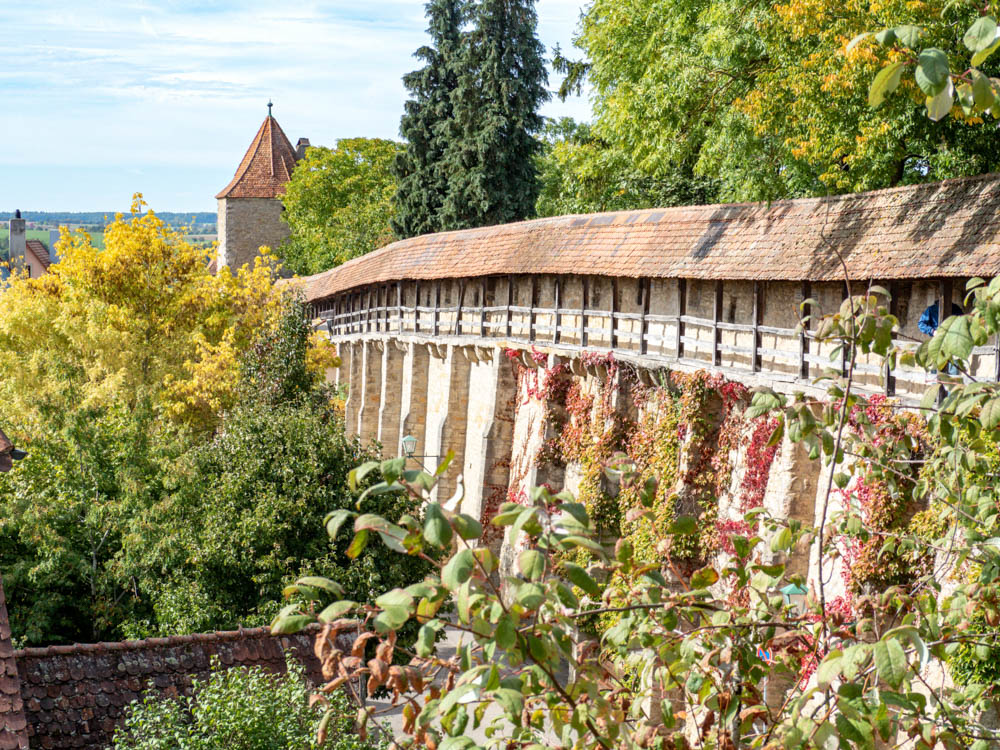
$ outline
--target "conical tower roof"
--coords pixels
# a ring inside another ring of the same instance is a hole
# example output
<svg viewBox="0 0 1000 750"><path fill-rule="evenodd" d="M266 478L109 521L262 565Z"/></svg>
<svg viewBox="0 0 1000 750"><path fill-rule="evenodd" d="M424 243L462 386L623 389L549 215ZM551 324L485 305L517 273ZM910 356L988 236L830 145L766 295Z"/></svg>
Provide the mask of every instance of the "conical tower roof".
<svg viewBox="0 0 1000 750"><path fill-rule="evenodd" d="M254 139L242 160L231 182L220 192L216 195L216 199L229 198L275 198L283 194L285 185L290 179L296 161L294 148L276 120L269 113L259 129Z"/></svg>

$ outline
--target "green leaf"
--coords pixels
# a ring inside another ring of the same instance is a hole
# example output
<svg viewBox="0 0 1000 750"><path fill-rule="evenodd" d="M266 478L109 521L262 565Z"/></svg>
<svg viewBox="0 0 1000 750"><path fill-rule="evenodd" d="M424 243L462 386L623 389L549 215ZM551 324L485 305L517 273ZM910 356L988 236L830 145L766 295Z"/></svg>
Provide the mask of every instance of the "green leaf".
<svg viewBox="0 0 1000 750"><path fill-rule="evenodd" d="M977 109L984 110L988 109L993 105L995 98L994 92L989 78L977 70L972 71L972 90L974 103Z"/></svg>
<svg viewBox="0 0 1000 750"><path fill-rule="evenodd" d="M707 566L693 573L690 581L692 588L698 589L707 587L715 583L719 580L719 574L714 568Z"/></svg>
<svg viewBox="0 0 1000 750"><path fill-rule="evenodd" d="M697 520L691 516L678 516L673 522L667 532L672 535L684 535L696 533L698 529L697 524Z"/></svg>
<svg viewBox="0 0 1000 750"><path fill-rule="evenodd" d="M319 613L318 619L322 622L329 622L339 618L357 606L356 602L344 600L332 603Z"/></svg>
<svg viewBox="0 0 1000 750"><path fill-rule="evenodd" d="M898 687L905 676L907 668L906 658L903 649L898 640L891 638L887 640L881 640L874 644L874 658L878 676L893 687Z"/></svg>
<svg viewBox="0 0 1000 750"><path fill-rule="evenodd" d="M403 589L397 588L383 594L375 599L375 604L383 609L387 609L397 607L412 610L413 604L413 596Z"/></svg>
<svg viewBox="0 0 1000 750"><path fill-rule="evenodd" d="M530 583L521 586L518 590L515 600L527 609L532 610L537 609L545 600L545 594L543 589L536 584Z"/></svg>
<svg viewBox="0 0 1000 750"><path fill-rule="evenodd" d="M463 549L453 556L445 566L442 571L442 582L450 591L455 591L466 581L471 577L475 564L475 558L471 549Z"/></svg>
<svg viewBox="0 0 1000 750"><path fill-rule="evenodd" d="M875 34L875 38L878 43L884 46L890 46L894 44L896 40L895 30L891 28L887 28L880 31Z"/></svg>
<svg viewBox="0 0 1000 750"><path fill-rule="evenodd" d="M467 540L477 540L482 536L483 530L482 524L477 520L468 515L463 513L459 513L451 519L455 529L461 538Z"/></svg>
<svg viewBox="0 0 1000 750"><path fill-rule="evenodd" d="M978 67L1000 47L1000 39L997 39L995 42L985 49L978 52L971 57L971 65L974 67Z"/></svg>
<svg viewBox="0 0 1000 750"><path fill-rule="evenodd" d="M791 530L787 527L780 530L774 537L771 542L771 550L774 552L781 552L790 548L792 544L792 535Z"/></svg>
<svg viewBox="0 0 1000 750"><path fill-rule="evenodd" d="M869 91L869 105L874 108L880 106L888 95L898 87L904 67L904 61L894 61L885 66L874 78ZM748 408L747 413L748 418L752 418ZM767 412L762 410L761 414Z"/></svg>
<svg viewBox="0 0 1000 750"><path fill-rule="evenodd" d="M357 532L346 551L346 555L352 559L356 559L359 554L363 551L367 543L369 534L368 530L364 529Z"/></svg>
<svg viewBox="0 0 1000 750"><path fill-rule="evenodd" d="M432 623L428 623L421 626L418 632L417 639L415 646L418 656L425 658L429 657L434 651L434 646L436 639L436 635L438 628L435 628Z"/></svg>
<svg viewBox="0 0 1000 750"><path fill-rule="evenodd" d="M290 634L299 632L305 627L316 620L311 616L303 615L287 615L280 616L270 625L270 632L273 634Z"/></svg>
<svg viewBox="0 0 1000 750"><path fill-rule="evenodd" d="M927 97L925 104L929 119L936 122L939 121L949 114L954 103L955 88L948 80L943 90L936 95Z"/></svg>
<svg viewBox="0 0 1000 750"><path fill-rule="evenodd" d="M980 418L982 424L985 429L992 430L1000 426L1000 397L996 397L984 403L981 411Z"/></svg>
<svg viewBox="0 0 1000 750"><path fill-rule="evenodd" d="M334 539L337 535L344 522L357 514L347 509L339 509L328 514L325 520L325 524L327 532L330 538Z"/></svg>
<svg viewBox="0 0 1000 750"><path fill-rule="evenodd" d="M818 683L821 688L829 686L834 680L840 677L843 653L839 650L835 649L827 655L819 666L816 673Z"/></svg>
<svg viewBox="0 0 1000 750"><path fill-rule="evenodd" d="M518 563L521 573L529 580L537 580L541 578L545 569L545 560L542 554L532 548L521 552L518 558Z"/></svg>
<svg viewBox="0 0 1000 750"><path fill-rule="evenodd" d="M919 39L923 31L917 26L908 24L897 26L894 30L896 38L902 46L915 49L919 43Z"/></svg>
<svg viewBox="0 0 1000 750"><path fill-rule="evenodd" d="M988 16L980 16L966 32L963 38L964 43L969 50L974 53L980 52L990 47L998 38L996 21L992 18Z"/></svg>
<svg viewBox="0 0 1000 750"><path fill-rule="evenodd" d="M963 315L947 317L936 332L935 337L941 336L941 351L945 354L963 360L968 360L974 346L974 340L970 328L970 317Z"/></svg>
<svg viewBox="0 0 1000 750"><path fill-rule="evenodd" d="M517 641L516 634L516 623L510 615L505 615L500 618L497 624L494 637L498 647L504 650L508 650L514 647Z"/></svg>
<svg viewBox="0 0 1000 750"><path fill-rule="evenodd" d="M337 596L343 595L343 589L340 584L322 577L307 576L301 578L296 581L296 585L303 585L308 586L326 591Z"/></svg>
<svg viewBox="0 0 1000 750"><path fill-rule="evenodd" d="M949 80L949 66L947 56L943 51L937 48L929 48L922 51L919 55L915 72L915 78L918 85L928 97L933 97L942 92Z"/></svg>
<svg viewBox="0 0 1000 750"><path fill-rule="evenodd" d="M431 503L425 508L425 520L423 534L426 541L430 544L437 547L446 547L452 542L452 529L439 504Z"/></svg>
<svg viewBox="0 0 1000 750"><path fill-rule="evenodd" d="M590 575L581 567L572 563L564 562L563 565L568 577L573 584L588 594L595 597L600 595L600 588Z"/></svg>

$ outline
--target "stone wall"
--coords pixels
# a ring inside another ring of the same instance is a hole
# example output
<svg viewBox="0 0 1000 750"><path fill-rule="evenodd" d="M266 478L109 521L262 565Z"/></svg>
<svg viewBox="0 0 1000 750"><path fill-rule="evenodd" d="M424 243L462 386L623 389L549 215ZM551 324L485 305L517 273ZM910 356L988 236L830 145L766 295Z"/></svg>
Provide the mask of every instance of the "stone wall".
<svg viewBox="0 0 1000 750"><path fill-rule="evenodd" d="M283 207L280 199L250 198L224 198L218 200L218 267L227 266L235 270L246 264L252 264L262 245L275 250L289 237L290 230L283 218Z"/></svg>
<svg viewBox="0 0 1000 750"><path fill-rule="evenodd" d="M260 666L274 673L284 673L286 653L302 662L311 681L318 685L322 679L320 665L313 652L313 631L292 635L272 636L266 627L257 629L122 642L24 649L15 653L30 745L34 749L90 748L97 750L107 747L129 704L150 690L165 696L189 695L193 678L207 678L213 658L217 658L223 668L238 666ZM0 749L18 749L27 745L5 744L0 730ZM5 699L3 676L0 672L0 703Z"/></svg>

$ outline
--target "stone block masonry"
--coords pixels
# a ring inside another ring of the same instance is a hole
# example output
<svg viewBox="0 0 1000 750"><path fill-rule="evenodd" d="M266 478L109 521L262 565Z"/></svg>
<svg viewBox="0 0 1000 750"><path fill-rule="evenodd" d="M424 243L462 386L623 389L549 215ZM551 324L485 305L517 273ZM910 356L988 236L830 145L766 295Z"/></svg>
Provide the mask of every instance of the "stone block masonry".
<svg viewBox="0 0 1000 750"><path fill-rule="evenodd" d="M11 630L9 625L2 580L0 580L0 750L28 750L28 732L21 693L21 686L15 654L11 640Z"/></svg>
<svg viewBox="0 0 1000 750"><path fill-rule="evenodd" d="M219 266L229 266L234 271L246 264L252 264L263 245L275 250L289 237L290 229L283 219L283 207L280 199L264 198L223 198L218 200L218 235L220 243L218 250Z"/></svg>

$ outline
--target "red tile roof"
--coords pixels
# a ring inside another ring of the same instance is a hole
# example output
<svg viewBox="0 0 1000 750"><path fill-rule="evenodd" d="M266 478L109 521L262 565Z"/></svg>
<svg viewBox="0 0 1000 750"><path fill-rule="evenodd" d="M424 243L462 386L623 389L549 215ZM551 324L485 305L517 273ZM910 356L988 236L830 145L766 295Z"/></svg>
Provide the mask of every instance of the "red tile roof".
<svg viewBox="0 0 1000 750"><path fill-rule="evenodd" d="M491 227L427 235L397 242L301 282L308 300L320 299L362 285L400 280L460 278L499 274L585 274L632 277L750 280L842 280L841 255L852 279L896 279L1000 275L1000 176L995 174L851 195L760 203L714 205L557 217Z"/></svg>
<svg viewBox="0 0 1000 750"><path fill-rule="evenodd" d="M0 750L27 750L28 746L26 721L24 713L17 667L11 641L11 634L5 602L2 581L0 579Z"/></svg>
<svg viewBox="0 0 1000 750"><path fill-rule="evenodd" d="M289 180L295 165L295 151L284 132L274 118L268 115L262 124L238 168L232 181L215 198L274 198L283 194L285 185Z"/></svg>
<svg viewBox="0 0 1000 750"><path fill-rule="evenodd" d="M51 264L51 259L48 251L43 243L37 240L27 240L26 243L27 249L33 252L43 266L43 268L47 270Z"/></svg>

